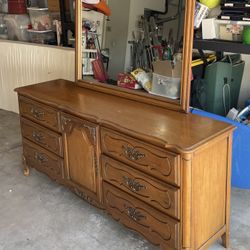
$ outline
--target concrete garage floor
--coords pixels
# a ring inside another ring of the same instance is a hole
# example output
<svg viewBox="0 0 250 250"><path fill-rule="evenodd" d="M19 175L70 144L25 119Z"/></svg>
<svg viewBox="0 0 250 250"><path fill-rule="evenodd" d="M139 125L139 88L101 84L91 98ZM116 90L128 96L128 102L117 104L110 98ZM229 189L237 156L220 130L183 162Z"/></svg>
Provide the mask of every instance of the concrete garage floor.
<svg viewBox="0 0 250 250"><path fill-rule="evenodd" d="M159 248L154 247L141 237L127 229L113 220L103 212L91 206L63 187L53 182L46 176L34 170L31 171L30 177L23 176L21 168L21 141L18 115L6 111L0 110L0 250L155 250ZM233 189L232 194L232 223L231 227L232 245L233 250L250 250L250 191L245 190ZM209 249L214 250L225 249L217 243Z"/></svg>

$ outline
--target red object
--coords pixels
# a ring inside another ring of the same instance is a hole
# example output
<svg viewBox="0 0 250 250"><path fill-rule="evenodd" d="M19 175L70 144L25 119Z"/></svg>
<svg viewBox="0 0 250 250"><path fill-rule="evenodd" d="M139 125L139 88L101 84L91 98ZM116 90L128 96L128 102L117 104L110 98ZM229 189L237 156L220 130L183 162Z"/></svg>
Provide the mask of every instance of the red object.
<svg viewBox="0 0 250 250"><path fill-rule="evenodd" d="M136 80L133 76L127 73L119 73L118 76L117 85L124 88L133 89L139 89L141 88L137 81Z"/></svg>
<svg viewBox="0 0 250 250"><path fill-rule="evenodd" d="M11 14L26 14L27 12L26 1L24 0L8 0L8 13Z"/></svg>
<svg viewBox="0 0 250 250"><path fill-rule="evenodd" d="M106 82L108 80L108 76L106 71L104 67L103 61L102 60L101 55L99 52L97 55L97 60L96 58L93 62L92 60L92 67L95 79L96 79L101 82Z"/></svg>
<svg viewBox="0 0 250 250"><path fill-rule="evenodd" d="M83 3L83 6L86 8L91 9L95 9L100 12L107 16L110 16L111 15L111 11L107 4L106 5L106 1L105 0L101 0L98 4L89 4Z"/></svg>

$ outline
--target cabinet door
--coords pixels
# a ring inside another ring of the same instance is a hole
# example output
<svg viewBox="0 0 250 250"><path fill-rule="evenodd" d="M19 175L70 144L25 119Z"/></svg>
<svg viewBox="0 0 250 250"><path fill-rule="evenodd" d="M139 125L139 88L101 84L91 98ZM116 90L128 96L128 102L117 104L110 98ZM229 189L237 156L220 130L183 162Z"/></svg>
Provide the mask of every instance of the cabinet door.
<svg viewBox="0 0 250 250"><path fill-rule="evenodd" d="M97 125L94 124L67 114L63 114L61 117L62 130L63 134L65 163L65 172L66 177L71 185L75 188L76 193L80 193L83 198L96 198L98 191L98 183L97 178L99 170L98 150L97 139ZM84 191L84 196L82 193Z"/></svg>

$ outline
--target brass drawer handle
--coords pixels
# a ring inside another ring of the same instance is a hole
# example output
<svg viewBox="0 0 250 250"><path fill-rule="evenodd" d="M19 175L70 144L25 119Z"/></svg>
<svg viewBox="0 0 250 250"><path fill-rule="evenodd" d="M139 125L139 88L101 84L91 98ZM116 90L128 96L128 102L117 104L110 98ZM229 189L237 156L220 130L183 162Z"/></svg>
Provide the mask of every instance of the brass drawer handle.
<svg viewBox="0 0 250 250"><path fill-rule="evenodd" d="M126 211L126 214L135 221L137 221L135 222L141 221L141 220L146 218L147 217L140 212L135 209L135 208L127 206L128 205L124 204L124 207Z"/></svg>
<svg viewBox="0 0 250 250"><path fill-rule="evenodd" d="M35 141L41 143L44 137L43 136L41 133L36 133L38 132L33 131L32 136Z"/></svg>
<svg viewBox="0 0 250 250"><path fill-rule="evenodd" d="M36 161L40 162L38 163L43 163L48 162L48 158L44 155L36 152L35 155L35 157L34 157Z"/></svg>
<svg viewBox="0 0 250 250"><path fill-rule="evenodd" d="M146 187L138 182L135 181L135 180L125 176L123 178L125 183L130 189L133 192L139 192L143 189L146 189Z"/></svg>
<svg viewBox="0 0 250 250"><path fill-rule="evenodd" d="M130 160L137 161L145 157L145 154L140 152L141 151L136 150L134 147L130 147L127 145L123 145L122 147L125 154Z"/></svg>
<svg viewBox="0 0 250 250"><path fill-rule="evenodd" d="M31 110L31 114L32 114L34 118L41 119L42 119L45 113L42 111L40 111L36 108L32 107Z"/></svg>

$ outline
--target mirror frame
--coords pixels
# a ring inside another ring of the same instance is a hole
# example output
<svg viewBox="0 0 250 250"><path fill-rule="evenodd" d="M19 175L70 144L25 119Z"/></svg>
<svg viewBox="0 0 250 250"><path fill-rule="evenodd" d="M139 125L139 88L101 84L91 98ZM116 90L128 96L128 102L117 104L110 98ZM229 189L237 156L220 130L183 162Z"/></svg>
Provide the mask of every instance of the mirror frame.
<svg viewBox="0 0 250 250"><path fill-rule="evenodd" d="M77 0L76 3L76 43L76 59L75 61L76 65L75 69L76 83L79 86L101 92L121 97L132 100L173 110L188 113L189 111L190 94L191 78L191 64L192 60L193 38L194 30L193 26L194 24L194 20L195 0L186 0L185 4L185 19L184 30L183 53L183 59L181 83L181 97L177 100L173 100L169 98L159 96L128 89L110 85L102 83L98 83L89 81L82 79L82 44L82 20L82 0Z"/></svg>

